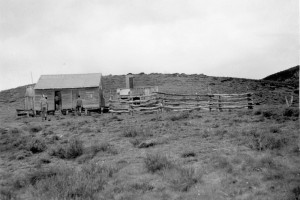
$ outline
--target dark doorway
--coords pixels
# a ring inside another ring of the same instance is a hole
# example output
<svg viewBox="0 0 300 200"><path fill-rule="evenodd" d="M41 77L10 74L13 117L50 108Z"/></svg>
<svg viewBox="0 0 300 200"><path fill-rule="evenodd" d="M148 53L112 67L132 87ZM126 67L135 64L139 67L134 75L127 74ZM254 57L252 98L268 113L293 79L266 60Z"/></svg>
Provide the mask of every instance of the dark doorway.
<svg viewBox="0 0 300 200"><path fill-rule="evenodd" d="M55 91L54 100L54 106L55 110L61 110L62 101L61 98L61 91Z"/></svg>

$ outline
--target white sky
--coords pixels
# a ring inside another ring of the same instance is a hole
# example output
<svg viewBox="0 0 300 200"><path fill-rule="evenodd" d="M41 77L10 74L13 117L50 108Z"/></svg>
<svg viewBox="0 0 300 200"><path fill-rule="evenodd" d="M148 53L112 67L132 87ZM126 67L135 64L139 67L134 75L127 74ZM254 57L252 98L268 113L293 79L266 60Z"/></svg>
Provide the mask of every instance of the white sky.
<svg viewBox="0 0 300 200"><path fill-rule="evenodd" d="M83 0L0 0L0 90L7 89L31 83L30 71L33 75L33 81L36 82L41 74L80 73L125 74L130 73L183 73L190 74L195 73L216 76L226 76L259 79L271 74L299 64L299 0L293 0Z"/></svg>

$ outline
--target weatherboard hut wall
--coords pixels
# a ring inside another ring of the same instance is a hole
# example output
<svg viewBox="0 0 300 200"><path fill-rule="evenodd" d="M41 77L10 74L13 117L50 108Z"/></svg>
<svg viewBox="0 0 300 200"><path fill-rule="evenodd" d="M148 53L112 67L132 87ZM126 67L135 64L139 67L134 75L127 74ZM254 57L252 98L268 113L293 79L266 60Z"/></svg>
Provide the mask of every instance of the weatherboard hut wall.
<svg viewBox="0 0 300 200"><path fill-rule="evenodd" d="M89 88L67 89L54 89L56 90L50 89L44 90L36 89L35 92L35 107L36 111L41 109L40 105L40 101L43 94L47 96L48 106L48 110L54 110L54 99L55 91L60 91L61 93L61 109L71 109L76 107L76 100L78 95L81 95L80 96L83 101L83 107L86 108L99 108L100 101L99 92L99 88L95 87L96 88Z"/></svg>
<svg viewBox="0 0 300 200"><path fill-rule="evenodd" d="M96 88L87 88L73 89L72 92L72 107L75 108L76 106L76 100L78 95L80 95L80 97L83 101L83 107L86 108L99 108L100 103L99 88L95 87Z"/></svg>
<svg viewBox="0 0 300 200"><path fill-rule="evenodd" d="M52 90L48 90L50 89L44 90L36 89L35 92L35 110L41 110L40 101L43 94L47 96L48 106L48 110L54 110L54 91Z"/></svg>

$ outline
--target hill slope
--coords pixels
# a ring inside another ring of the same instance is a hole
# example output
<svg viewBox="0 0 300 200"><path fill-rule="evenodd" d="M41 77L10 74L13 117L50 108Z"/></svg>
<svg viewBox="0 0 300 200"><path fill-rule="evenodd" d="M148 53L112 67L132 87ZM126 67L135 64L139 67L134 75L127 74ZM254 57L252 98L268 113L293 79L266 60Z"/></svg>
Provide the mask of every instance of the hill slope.
<svg viewBox="0 0 300 200"><path fill-rule="evenodd" d="M214 93L235 93L254 92L254 102L257 103L268 104L272 105L285 104L285 96L294 95L294 103L299 105L299 99L298 95L299 89L299 80L292 82L282 82L266 80L257 80L226 77L214 77L201 74L194 74L190 75L174 73L176 74L163 74L154 73L150 74L136 74L134 82L135 86L158 86L160 92L177 93L181 93L185 94L190 93L206 94L210 90ZM22 86L20 87L0 92L0 120L9 117L14 117L15 113L15 109L19 108L20 109L24 108L24 97L26 86ZM105 97L107 100L111 93L115 93L117 88L123 88L125 85L125 75L112 75L103 77Z"/></svg>
<svg viewBox="0 0 300 200"><path fill-rule="evenodd" d="M286 70L282 71L279 72L268 76L263 79L264 80L276 81L289 82L299 82L299 64L298 66L292 67Z"/></svg>

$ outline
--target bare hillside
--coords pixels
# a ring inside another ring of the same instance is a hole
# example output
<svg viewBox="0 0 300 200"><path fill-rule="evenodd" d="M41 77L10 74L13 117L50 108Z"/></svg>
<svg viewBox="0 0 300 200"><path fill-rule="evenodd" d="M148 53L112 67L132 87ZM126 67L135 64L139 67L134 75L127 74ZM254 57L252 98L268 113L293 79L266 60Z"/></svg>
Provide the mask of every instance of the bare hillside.
<svg viewBox="0 0 300 200"><path fill-rule="evenodd" d="M235 93L254 92L254 103L276 105L285 103L285 96L294 96L294 105L299 105L299 100L298 96L299 88L299 82L282 83L282 82L266 80L257 80L226 77L213 77L200 74L187 75L175 73L176 74L136 74L134 82L136 86L158 86L160 92L183 93L190 93L207 94L210 89L212 93ZM16 108L24 108L24 97L26 86L22 86L17 88L3 91L0 92L0 98L1 118L13 116ZM125 75L112 75L110 76L104 76L104 90L106 99L108 99L110 93L115 93L117 88L121 88L125 87Z"/></svg>
<svg viewBox="0 0 300 200"><path fill-rule="evenodd" d="M278 72L274 74L268 76L263 79L264 80L278 81L283 82L290 82L290 83L294 82L299 84L299 65L297 65L297 66L289 68L289 69Z"/></svg>

